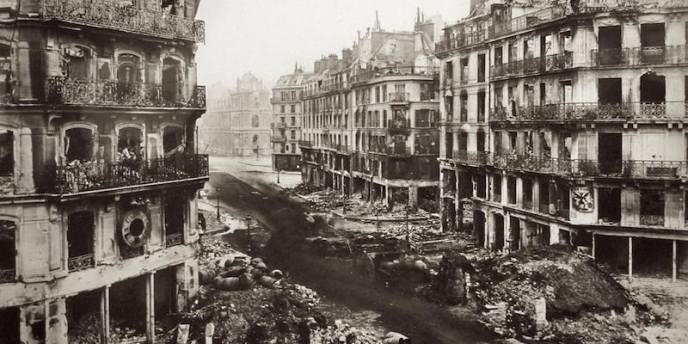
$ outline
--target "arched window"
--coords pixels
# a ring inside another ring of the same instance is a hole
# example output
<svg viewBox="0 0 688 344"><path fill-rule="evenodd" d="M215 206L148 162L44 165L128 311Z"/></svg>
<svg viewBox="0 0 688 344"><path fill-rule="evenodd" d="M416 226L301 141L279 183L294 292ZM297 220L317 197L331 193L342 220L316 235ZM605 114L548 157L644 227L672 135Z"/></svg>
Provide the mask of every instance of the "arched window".
<svg viewBox="0 0 688 344"><path fill-rule="evenodd" d="M136 94L135 89L136 84L142 81L141 76L141 62L139 57L132 54L125 53L119 55L117 69L117 94L120 99L125 99L133 94Z"/></svg>
<svg viewBox="0 0 688 344"><path fill-rule="evenodd" d="M72 128L65 131L64 144L64 154L67 161L69 163L73 161L79 161L83 162L92 160L94 143L93 130L86 128Z"/></svg>
<svg viewBox="0 0 688 344"><path fill-rule="evenodd" d="M163 98L167 103L174 104L182 101L182 87L184 83L184 78L180 62L172 58L165 58L163 62L162 83Z"/></svg>

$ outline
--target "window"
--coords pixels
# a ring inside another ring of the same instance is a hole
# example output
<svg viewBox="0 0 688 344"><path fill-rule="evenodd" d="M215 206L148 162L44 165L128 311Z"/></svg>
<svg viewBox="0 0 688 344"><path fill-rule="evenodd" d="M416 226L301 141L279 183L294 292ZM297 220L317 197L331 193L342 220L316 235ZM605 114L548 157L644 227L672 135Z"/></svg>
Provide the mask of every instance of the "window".
<svg viewBox="0 0 688 344"><path fill-rule="evenodd" d="M659 226L664 226L664 220L665 196L663 190L640 190L640 225Z"/></svg>
<svg viewBox="0 0 688 344"><path fill-rule="evenodd" d="M16 251L15 253L16 246L15 242L16 230L16 224L11 221L0 220L0 271L10 271L15 270L16 262ZM7 274L11 274L13 279L15 273L11 272ZM2 274L0 277L2 277L6 274ZM9 280L9 276L6 276ZM1 279L0 282L4 282Z"/></svg>
<svg viewBox="0 0 688 344"><path fill-rule="evenodd" d="M92 160L93 150L93 133L90 129L82 128L73 128L68 130L65 132L64 145L64 153L68 163L77 160L83 162Z"/></svg>
<svg viewBox="0 0 688 344"><path fill-rule="evenodd" d="M12 176L14 173L14 158L13 151L14 147L13 132L9 131L4 132L0 132L0 176Z"/></svg>
<svg viewBox="0 0 688 344"><path fill-rule="evenodd" d="M295 130L291 130L290 135L290 136L292 140L296 139L296 132Z"/></svg>
<svg viewBox="0 0 688 344"><path fill-rule="evenodd" d="M285 113L285 105L281 105L280 108L280 113Z"/></svg>
<svg viewBox="0 0 688 344"><path fill-rule="evenodd" d="M259 116L257 115L253 115L252 117L252 121L251 121L253 129L254 128L258 128L260 124L259 121Z"/></svg>
<svg viewBox="0 0 688 344"><path fill-rule="evenodd" d="M95 222L94 214L90 211L81 211L69 215L67 220L68 224L67 237L69 262L68 267L70 271L76 271L91 267L93 264L94 240Z"/></svg>
<svg viewBox="0 0 688 344"><path fill-rule="evenodd" d="M291 145L291 149L293 153L296 153L296 144L292 143Z"/></svg>
<svg viewBox="0 0 688 344"><path fill-rule="evenodd" d="M478 57L478 82L483 82L485 81L486 69L486 58L485 54L479 54Z"/></svg>
<svg viewBox="0 0 688 344"><path fill-rule="evenodd" d="M296 112L295 105L291 105L290 108L290 113L294 113Z"/></svg>
<svg viewBox="0 0 688 344"><path fill-rule="evenodd" d="M469 59L467 58L463 58L460 60L461 72L460 81L464 82L468 81L469 77Z"/></svg>
<svg viewBox="0 0 688 344"><path fill-rule="evenodd" d="M294 126L296 125L296 118L297 117L293 116L291 118L291 125Z"/></svg>

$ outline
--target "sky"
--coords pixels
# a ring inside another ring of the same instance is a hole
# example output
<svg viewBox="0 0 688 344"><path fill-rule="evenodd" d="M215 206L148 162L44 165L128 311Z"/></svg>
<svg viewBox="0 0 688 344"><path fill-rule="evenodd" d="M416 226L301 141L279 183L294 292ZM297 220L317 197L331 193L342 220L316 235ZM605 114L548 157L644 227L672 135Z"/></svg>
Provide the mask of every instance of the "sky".
<svg viewBox="0 0 688 344"><path fill-rule="evenodd" d="M340 57L342 48L351 47L359 30L363 33L374 24L376 9L379 13L382 29L393 31L411 31L415 20L416 10L419 6L427 18L440 13L444 22L452 23L468 14L469 0L201 0L197 18L206 21L206 43L198 47L196 58L198 69L199 84L210 85L220 82L229 87L234 86L237 78L247 72L251 72L264 82L266 87L271 88L279 76L292 73L296 62L304 66L305 71L312 71L314 61L324 55L336 52Z"/></svg>

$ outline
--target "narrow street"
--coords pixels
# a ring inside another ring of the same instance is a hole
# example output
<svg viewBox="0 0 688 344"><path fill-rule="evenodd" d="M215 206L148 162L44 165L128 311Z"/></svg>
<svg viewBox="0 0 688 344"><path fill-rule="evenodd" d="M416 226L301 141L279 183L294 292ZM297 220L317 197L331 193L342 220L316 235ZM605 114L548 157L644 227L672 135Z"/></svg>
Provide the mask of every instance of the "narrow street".
<svg viewBox="0 0 688 344"><path fill-rule="evenodd" d="M483 343L492 341L493 336L473 321L468 310L449 311L436 305L395 293L385 288L361 279L346 265L313 257L299 251L294 244L298 242L304 229L312 225L306 220L301 206L280 193L275 189L256 179L250 178L255 172L242 171L232 168L230 174L219 172L211 173L210 183L212 188L221 190L221 200L225 208L237 216L251 215L272 232L270 256L264 258L273 265L287 272L298 282L313 289L335 304L345 306L356 312L368 313L372 312L377 313L380 325L390 330L403 333L411 338L414 343ZM250 185L243 181L249 181Z"/></svg>

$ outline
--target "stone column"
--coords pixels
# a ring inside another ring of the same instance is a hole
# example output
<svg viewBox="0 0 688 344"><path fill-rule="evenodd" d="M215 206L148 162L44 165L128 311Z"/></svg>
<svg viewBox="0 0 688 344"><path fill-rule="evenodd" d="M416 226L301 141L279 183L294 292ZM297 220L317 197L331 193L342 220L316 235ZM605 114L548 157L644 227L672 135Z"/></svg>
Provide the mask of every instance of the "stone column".
<svg viewBox="0 0 688 344"><path fill-rule="evenodd" d="M147 342L150 344L154 344L155 342L155 287L154 289L155 272L150 272L146 277L146 330Z"/></svg>
<svg viewBox="0 0 688 344"><path fill-rule="evenodd" d="M109 344L110 326L110 318L109 295L110 285L106 285L101 291L101 306L100 310L101 322L101 343L105 344Z"/></svg>

